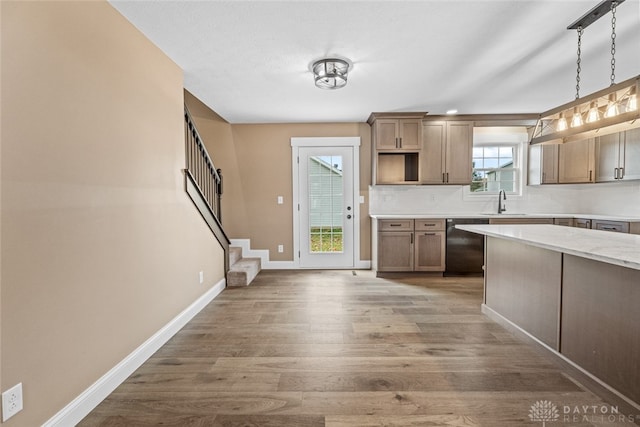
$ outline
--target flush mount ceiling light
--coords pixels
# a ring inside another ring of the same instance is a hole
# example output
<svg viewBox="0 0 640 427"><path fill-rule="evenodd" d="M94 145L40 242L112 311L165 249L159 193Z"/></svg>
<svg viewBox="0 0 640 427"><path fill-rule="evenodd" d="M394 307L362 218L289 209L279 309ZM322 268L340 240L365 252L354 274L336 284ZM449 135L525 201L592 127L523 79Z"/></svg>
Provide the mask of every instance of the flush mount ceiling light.
<svg viewBox="0 0 640 427"><path fill-rule="evenodd" d="M570 25L567 29L577 30L578 38L576 84L576 95L575 100L541 114L532 135L531 144L548 143L560 143L585 139L600 135L604 135L640 127L640 110L637 103L637 96L640 91L640 75L617 84L615 82L615 70L616 8L625 0L604 0L582 17ZM611 85L607 88L580 98L581 44L583 31L589 25L610 11L612 15L611 28Z"/></svg>
<svg viewBox="0 0 640 427"><path fill-rule="evenodd" d="M337 58L326 58L314 62L311 68L314 75L315 84L318 88L334 90L344 87L347 83L347 78L350 66L350 64L345 60Z"/></svg>

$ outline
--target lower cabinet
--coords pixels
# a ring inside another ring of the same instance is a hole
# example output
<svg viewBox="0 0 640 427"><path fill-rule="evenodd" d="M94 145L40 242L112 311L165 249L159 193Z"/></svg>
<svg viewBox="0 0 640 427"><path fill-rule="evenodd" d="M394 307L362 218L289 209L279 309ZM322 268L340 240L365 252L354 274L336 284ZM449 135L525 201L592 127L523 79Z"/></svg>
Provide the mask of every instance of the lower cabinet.
<svg viewBox="0 0 640 427"><path fill-rule="evenodd" d="M443 272L445 268L445 249L446 239L444 218L434 220L379 220L378 231L378 272L406 272L411 271L434 272Z"/></svg>
<svg viewBox="0 0 640 427"><path fill-rule="evenodd" d="M557 225L573 227L574 225L574 218L555 218L554 220L554 224Z"/></svg>
<svg viewBox="0 0 640 427"><path fill-rule="evenodd" d="M396 272L413 271L414 267L414 236L413 231L408 232L404 231L390 231L382 232L378 232L378 270L383 271Z"/></svg>
<svg viewBox="0 0 640 427"><path fill-rule="evenodd" d="M592 221L591 228L599 230L616 232L629 233L629 222L614 221L610 221L594 219Z"/></svg>
<svg viewBox="0 0 640 427"><path fill-rule="evenodd" d="M440 231L419 231L416 226L415 236L414 259L414 271L422 271L443 272L445 269L445 246L446 242L444 230ZM442 226L444 228L444 220Z"/></svg>
<svg viewBox="0 0 640 427"><path fill-rule="evenodd" d="M581 218L575 218L574 222L574 226L578 228L582 228L591 229L591 219Z"/></svg>

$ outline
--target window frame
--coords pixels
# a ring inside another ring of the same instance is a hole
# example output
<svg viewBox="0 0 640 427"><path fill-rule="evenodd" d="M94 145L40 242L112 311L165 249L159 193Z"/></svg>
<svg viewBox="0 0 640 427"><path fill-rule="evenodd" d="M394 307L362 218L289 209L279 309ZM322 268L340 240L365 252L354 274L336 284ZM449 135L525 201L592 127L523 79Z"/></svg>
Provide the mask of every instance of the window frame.
<svg viewBox="0 0 640 427"><path fill-rule="evenodd" d="M522 167L520 143L516 142L484 142L473 144L473 148L485 148L490 147L501 148L508 147L512 148L512 166L508 168L484 168L477 168L472 166L472 177L474 171L478 170L479 171L489 172L493 171L498 172L513 172L514 177L513 182L513 190L505 192L509 195L520 195L521 193ZM471 191L471 184L469 190L470 195L479 195L483 194L488 195L497 195L500 190L494 191L496 190L476 192Z"/></svg>
<svg viewBox="0 0 640 427"><path fill-rule="evenodd" d="M473 133L473 147L484 146L515 146L514 157L514 161L517 161L517 170L516 185L513 192L508 193L511 199L522 199L524 196L524 189L527 177L526 172L528 158L529 134L528 130L526 126L475 126ZM463 186L463 200L470 201L481 201L483 202L495 199L499 192L470 192L470 184Z"/></svg>

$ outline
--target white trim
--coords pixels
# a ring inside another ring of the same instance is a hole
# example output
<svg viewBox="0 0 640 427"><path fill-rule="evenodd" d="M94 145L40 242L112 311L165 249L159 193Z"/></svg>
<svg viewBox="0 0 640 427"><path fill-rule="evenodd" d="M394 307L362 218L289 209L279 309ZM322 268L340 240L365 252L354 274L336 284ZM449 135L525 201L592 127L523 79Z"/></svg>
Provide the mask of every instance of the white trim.
<svg viewBox="0 0 640 427"><path fill-rule="evenodd" d="M355 269L364 270L370 270L371 268L372 263L371 260L356 260Z"/></svg>
<svg viewBox="0 0 640 427"><path fill-rule="evenodd" d="M300 252L299 217L298 213L299 197L299 191L298 178L299 168L298 159L300 147L353 147L352 157L353 181L353 216L354 220L353 243L353 268L358 268L357 266L363 264L360 260L360 184L359 180L360 174L360 153L361 137L291 137L292 157L292 185L293 202L292 206L293 222L293 255L294 259L292 268L300 269L300 258L296 255Z"/></svg>
<svg viewBox="0 0 640 427"><path fill-rule="evenodd" d="M43 424L43 427L51 427L76 425L135 371L174 335L219 294L225 289L226 281L222 279L189 306L132 352L73 400L55 415Z"/></svg>
<svg viewBox="0 0 640 427"><path fill-rule="evenodd" d="M251 249L250 239L230 239L231 246L240 247L242 250L242 256L246 258L252 257L253 258L261 258L261 268L265 270L283 270L300 269L299 265L296 265L295 261L270 261L270 252L267 250L263 250ZM371 268L371 260L360 260L355 262L355 269L360 269L367 270Z"/></svg>
<svg viewBox="0 0 640 427"><path fill-rule="evenodd" d="M585 369L550 346L546 344L531 334L497 312L483 303L481 306L481 312L497 323L503 325L507 325L512 328L523 334L534 341L548 351L554 356L567 363L608 391L624 401L636 409L640 410L640 405L639 405Z"/></svg>
<svg viewBox="0 0 640 427"><path fill-rule="evenodd" d="M250 239L230 239L231 246L240 247L242 250L242 258L261 258L261 268L265 270L278 269L296 269L297 267L294 263L294 261L270 261L270 254L269 250L265 250L251 249L251 244Z"/></svg>
<svg viewBox="0 0 640 427"><path fill-rule="evenodd" d="M291 137L291 147L336 147L338 146L343 147L359 147L361 143L360 137Z"/></svg>

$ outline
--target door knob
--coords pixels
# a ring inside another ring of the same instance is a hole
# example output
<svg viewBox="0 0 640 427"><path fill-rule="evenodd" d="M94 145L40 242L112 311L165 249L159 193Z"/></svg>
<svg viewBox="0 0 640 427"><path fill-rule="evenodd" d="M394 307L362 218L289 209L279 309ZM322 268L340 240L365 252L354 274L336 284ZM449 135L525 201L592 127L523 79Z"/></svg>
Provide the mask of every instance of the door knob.
<svg viewBox="0 0 640 427"><path fill-rule="evenodd" d="M347 215L347 219L351 219L353 217L350 215L351 214Z"/></svg>

